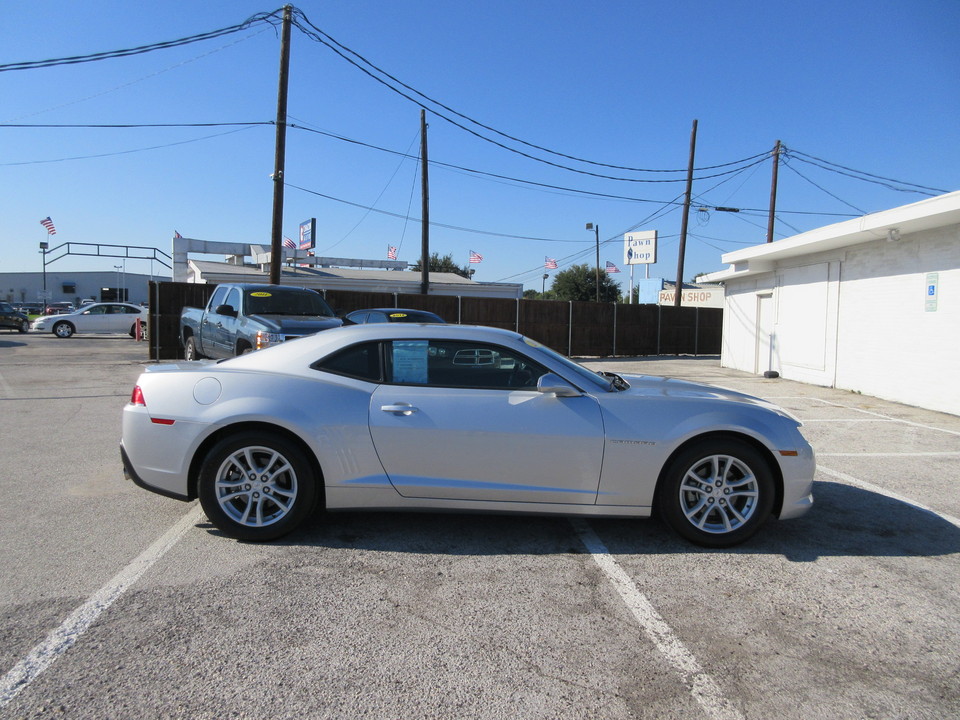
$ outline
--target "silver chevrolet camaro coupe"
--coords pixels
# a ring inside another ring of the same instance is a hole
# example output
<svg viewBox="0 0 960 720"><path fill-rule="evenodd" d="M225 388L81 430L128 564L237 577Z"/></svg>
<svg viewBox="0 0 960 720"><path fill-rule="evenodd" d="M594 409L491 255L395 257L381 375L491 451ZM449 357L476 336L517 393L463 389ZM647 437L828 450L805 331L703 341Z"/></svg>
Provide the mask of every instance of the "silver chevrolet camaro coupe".
<svg viewBox="0 0 960 720"><path fill-rule="evenodd" d="M741 393L667 378L596 373L517 333L486 327L397 323L354 326L330 330L225 361L154 365L141 375L123 412L121 451L125 474L143 488L185 501L198 498L209 519L227 536L244 540L271 540L287 534L317 510L400 510L645 517L656 511L676 532L696 544L722 548L747 540L771 514L782 519L800 516L811 508L815 457L795 418L773 404Z"/></svg>

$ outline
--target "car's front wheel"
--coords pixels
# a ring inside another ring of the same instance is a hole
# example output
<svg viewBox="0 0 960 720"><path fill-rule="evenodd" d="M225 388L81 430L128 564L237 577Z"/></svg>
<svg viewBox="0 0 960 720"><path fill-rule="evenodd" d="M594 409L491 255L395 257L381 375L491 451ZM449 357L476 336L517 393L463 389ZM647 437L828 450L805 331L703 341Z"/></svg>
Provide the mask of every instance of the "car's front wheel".
<svg viewBox="0 0 960 720"><path fill-rule="evenodd" d="M677 533L694 543L708 547L729 547L744 541L754 534L770 514L774 502L775 483L767 460L754 448L745 442L731 438L703 440L685 449L672 461L665 474L657 498L657 506L661 516Z"/></svg>
<svg viewBox="0 0 960 720"><path fill-rule="evenodd" d="M52 331L58 338L69 338L74 334L75 330L71 323L64 321L62 321L57 323L53 326Z"/></svg>
<svg viewBox="0 0 960 720"><path fill-rule="evenodd" d="M318 493L317 479L304 453L292 442L278 435L260 432L244 432L221 440L208 453L201 468L199 479L199 498L207 517L227 536L241 540L264 541L278 538L294 530L316 508Z"/></svg>

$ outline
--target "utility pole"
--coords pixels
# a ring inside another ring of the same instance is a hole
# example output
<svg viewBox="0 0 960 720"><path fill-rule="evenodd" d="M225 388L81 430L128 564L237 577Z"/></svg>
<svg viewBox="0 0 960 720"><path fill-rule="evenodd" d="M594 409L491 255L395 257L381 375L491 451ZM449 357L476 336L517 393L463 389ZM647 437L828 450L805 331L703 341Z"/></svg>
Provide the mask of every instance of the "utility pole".
<svg viewBox="0 0 960 720"><path fill-rule="evenodd" d="M289 74L290 36L292 20L292 5L285 5L282 23L279 80L276 125L274 187L271 245L270 284L279 284L282 264L282 232L284 189L285 141L287 114L287 101Z"/></svg>
<svg viewBox="0 0 960 720"><path fill-rule="evenodd" d="M773 153L773 161L772 178L766 243L773 243L775 216L778 176L779 158L781 151L781 141L777 139Z"/></svg>
<svg viewBox="0 0 960 720"><path fill-rule="evenodd" d="M698 120L694 119L692 127L686 187L679 246L678 261L674 306L679 308L681 304L685 249L690 203L691 199L696 140Z"/></svg>
<svg viewBox="0 0 960 720"><path fill-rule="evenodd" d="M421 294L425 295L429 294L429 191L428 168L427 135L427 126L425 118L425 109L421 109L420 117L421 131L421 165L422 209L421 214L422 218L421 267Z"/></svg>

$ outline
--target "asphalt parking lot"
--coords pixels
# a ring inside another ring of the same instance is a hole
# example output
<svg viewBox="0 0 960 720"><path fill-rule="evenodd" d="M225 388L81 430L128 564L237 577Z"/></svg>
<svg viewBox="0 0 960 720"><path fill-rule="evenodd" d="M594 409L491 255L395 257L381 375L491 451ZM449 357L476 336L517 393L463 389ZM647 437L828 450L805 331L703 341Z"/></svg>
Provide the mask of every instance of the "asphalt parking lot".
<svg viewBox="0 0 960 720"><path fill-rule="evenodd" d="M658 521L355 513L324 516L276 544L232 542L215 532L197 507L144 492L123 479L118 453L121 410L146 359L146 346L125 336L71 337L0 332L0 431L5 502L0 507L0 717L297 718L960 718L960 498L956 490L960 418L839 391L724 370L715 357L587 360L590 367L677 377L729 387L773 400L801 418L818 459L814 510L799 520L769 523L749 543L731 550L702 550L680 540Z"/></svg>

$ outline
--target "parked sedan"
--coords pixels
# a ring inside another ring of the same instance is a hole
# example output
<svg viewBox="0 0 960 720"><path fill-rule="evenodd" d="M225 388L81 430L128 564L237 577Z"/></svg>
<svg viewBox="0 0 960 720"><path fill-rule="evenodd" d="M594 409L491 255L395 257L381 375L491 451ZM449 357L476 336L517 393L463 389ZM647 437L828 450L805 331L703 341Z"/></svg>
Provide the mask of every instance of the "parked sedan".
<svg viewBox="0 0 960 720"><path fill-rule="evenodd" d="M34 331L43 332L50 331L58 337L67 338L76 333L128 333L132 336L136 336L136 320L140 318L142 327L146 327L147 317L147 309L130 303L92 303L69 313L45 316L35 319L31 326Z"/></svg>
<svg viewBox="0 0 960 720"><path fill-rule="evenodd" d="M271 540L292 531L319 507L329 510L433 510L627 517L646 517L656 510L681 536L704 546L725 547L748 539L768 517L795 518L811 508L815 457L792 415L766 401L728 390L658 377L598 374L517 333L486 327L389 323L338 328L226 361L152 365L139 378L123 413L121 451L125 474L144 489L187 501L198 497L209 519L227 536L247 540Z"/></svg>
<svg viewBox="0 0 960 720"><path fill-rule="evenodd" d="M421 323L445 323L441 317L431 312L421 310L398 308L373 308L353 311L344 316L345 323L352 324L383 323L392 322Z"/></svg>
<svg viewBox="0 0 960 720"><path fill-rule="evenodd" d="M30 323L28 317L24 314L15 310L13 306L7 302L0 302L0 328L7 328L16 330L22 333L27 331Z"/></svg>

